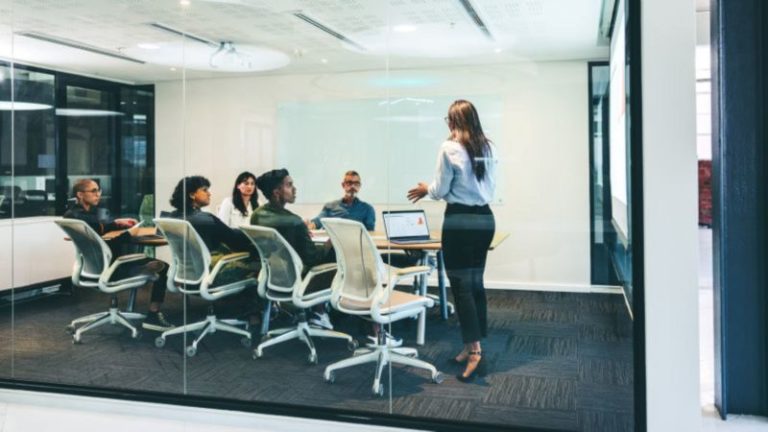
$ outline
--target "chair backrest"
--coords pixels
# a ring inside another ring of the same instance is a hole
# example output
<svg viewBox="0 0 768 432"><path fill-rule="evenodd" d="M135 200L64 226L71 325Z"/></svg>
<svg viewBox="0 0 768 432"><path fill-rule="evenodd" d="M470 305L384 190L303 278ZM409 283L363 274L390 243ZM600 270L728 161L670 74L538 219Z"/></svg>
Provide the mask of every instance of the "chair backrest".
<svg viewBox="0 0 768 432"><path fill-rule="evenodd" d="M197 287L192 291L197 293L198 287L208 274L211 262L210 252L197 232L189 222L181 219L169 218L156 218L154 222L168 242L173 257L168 276L169 288L175 289L174 283ZM183 287L181 292L186 292Z"/></svg>
<svg viewBox="0 0 768 432"><path fill-rule="evenodd" d="M262 271L266 271L267 286L269 290L290 294L300 285L303 265L302 261L298 254L279 232L273 228L249 225L239 227L256 247L259 253L262 265Z"/></svg>
<svg viewBox="0 0 768 432"><path fill-rule="evenodd" d="M331 301L334 308L350 314L362 314L376 299L383 300L381 296L388 292L382 287L386 277L384 264L373 240L362 223L355 221L337 218L323 218L321 221L330 238L336 253L339 277L332 294Z"/></svg>
<svg viewBox="0 0 768 432"><path fill-rule="evenodd" d="M112 253L105 241L84 221L76 219L59 219L54 221L66 234L72 241L76 249L77 256L72 276L73 284L80 286L98 286L97 282L82 280L81 276L92 279L98 279L103 272L109 267L112 259Z"/></svg>

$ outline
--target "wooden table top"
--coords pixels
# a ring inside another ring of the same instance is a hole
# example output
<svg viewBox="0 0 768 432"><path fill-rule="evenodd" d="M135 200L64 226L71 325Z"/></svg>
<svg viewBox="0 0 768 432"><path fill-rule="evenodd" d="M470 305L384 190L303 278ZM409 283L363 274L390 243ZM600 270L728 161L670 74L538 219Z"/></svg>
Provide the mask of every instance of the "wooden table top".
<svg viewBox="0 0 768 432"><path fill-rule="evenodd" d="M435 251L439 250L443 247L440 242L426 243L402 244L392 243L386 240L385 232L375 231L370 233L378 249L409 250L418 250ZM155 227L140 227L131 231L133 243L150 246L162 246L167 244L166 239L159 235ZM494 250L510 236L510 233L497 231L492 240L489 250ZM106 240L110 240L120 235L124 231L112 231L101 237ZM440 240L440 231L432 231L431 238Z"/></svg>

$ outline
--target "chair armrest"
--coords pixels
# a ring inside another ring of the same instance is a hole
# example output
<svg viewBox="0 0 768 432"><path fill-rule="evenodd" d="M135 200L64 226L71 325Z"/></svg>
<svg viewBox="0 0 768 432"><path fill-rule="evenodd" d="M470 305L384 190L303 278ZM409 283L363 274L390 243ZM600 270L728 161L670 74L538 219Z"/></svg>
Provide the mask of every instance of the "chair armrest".
<svg viewBox="0 0 768 432"><path fill-rule="evenodd" d="M395 275L399 277L405 277L412 276L420 274L427 274L431 272L432 268L429 266L412 266L410 267L399 268L395 267L390 267Z"/></svg>
<svg viewBox="0 0 768 432"><path fill-rule="evenodd" d="M119 263L118 265L134 261L137 261L146 258L146 255L142 253L137 253L133 254L129 254L120 256L115 259L115 263Z"/></svg>
<svg viewBox="0 0 768 432"><path fill-rule="evenodd" d="M337 270L338 267L336 263L325 263L327 264L323 264L312 267L309 271L307 275L312 274L313 276L328 272L333 270Z"/></svg>
<svg viewBox="0 0 768 432"><path fill-rule="evenodd" d="M133 254L128 254L117 257L106 271L100 275L99 280L100 289L104 292L114 292L145 284L147 281L151 280L149 276L145 274L140 274L121 279L119 284L117 284L123 288L117 288L117 286L111 286L116 282L108 282L117 269L122 265L133 262L142 260L148 257L142 253L137 253Z"/></svg>
<svg viewBox="0 0 768 432"><path fill-rule="evenodd" d="M250 254L247 252L238 252L225 255L218 261L212 270L210 274L210 281L214 280L216 276L223 266L232 262L240 261L246 259L250 257Z"/></svg>
<svg viewBox="0 0 768 432"><path fill-rule="evenodd" d="M330 300L331 290L330 286L309 294L304 294L311 281L315 277L321 274L327 273L331 271L335 271L339 268L336 263L328 263L312 267L302 281L298 290L294 290L292 298L293 303L297 306L305 309L326 301Z"/></svg>

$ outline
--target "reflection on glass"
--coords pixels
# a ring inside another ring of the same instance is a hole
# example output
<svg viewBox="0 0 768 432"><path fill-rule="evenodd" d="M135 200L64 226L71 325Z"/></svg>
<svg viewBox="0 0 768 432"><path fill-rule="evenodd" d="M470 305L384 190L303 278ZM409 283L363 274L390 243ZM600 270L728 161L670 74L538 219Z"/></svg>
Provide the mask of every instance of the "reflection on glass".
<svg viewBox="0 0 768 432"><path fill-rule="evenodd" d="M27 70L19 67L12 68L6 63L0 62L0 75L4 77L0 82L0 219L16 217L51 215L55 210L55 184L56 150L55 119L53 108L54 100L54 76L51 74Z"/></svg>
<svg viewBox="0 0 768 432"><path fill-rule="evenodd" d="M82 344L39 327L58 328L83 315L104 310L107 295L80 283L72 296L34 297L16 309L15 330L33 336L39 347L26 346L17 378L112 389L150 391L183 398L189 395L326 410L346 409L377 416L400 415L423 420L574 430L630 430L633 419L632 325L620 288L612 246L621 243L610 228L610 191L615 181L608 170L615 154L608 129L610 75L588 82L590 61L609 60L609 34L600 29L601 2L578 0L554 8L522 2L460 1L407 2L374 0L307 2L302 10L287 11L280 2L140 2L115 2L107 13L98 0L77 0L37 21L34 8L18 1L14 15L34 31L93 45L134 60L18 36L40 50L18 49L20 63L44 64L50 71L21 67L16 75L17 105L0 105L0 185L4 190L0 217L32 224L24 215L59 215L81 195L99 192L96 233L109 211L115 218L139 218L143 226L121 237L124 248L110 248L114 257L141 252L169 265L170 285L158 279L116 294L118 310L132 304L147 320L130 320L145 336L135 340L117 326L106 325L80 333ZM56 265L28 285L69 280L76 249L54 222L15 236L40 239L37 256L14 246L15 262ZM99 37L60 25L85 19L101 23ZM459 100L470 100L480 115L457 115L451 107ZM39 190L50 205L44 209L27 204ZM589 251L594 243L607 250L599 264ZM446 190L424 195L436 175ZM0 82L0 102L10 100L8 80ZM94 185L70 192L81 179L93 179ZM416 245L391 241L417 235ZM163 273L145 265L137 274ZM383 218L410 215L390 225ZM597 263L606 278L594 278ZM62 372L61 360L73 366Z"/></svg>

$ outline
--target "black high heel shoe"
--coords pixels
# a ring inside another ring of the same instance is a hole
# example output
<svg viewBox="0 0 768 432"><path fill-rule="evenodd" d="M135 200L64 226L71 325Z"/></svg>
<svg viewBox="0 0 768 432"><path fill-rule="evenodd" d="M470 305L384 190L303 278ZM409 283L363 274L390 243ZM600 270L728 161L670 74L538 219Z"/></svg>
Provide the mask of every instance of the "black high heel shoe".
<svg viewBox="0 0 768 432"><path fill-rule="evenodd" d="M458 374L457 377L458 380L464 383L469 383L473 381L478 376L482 377L486 376L487 372L485 358L482 356L480 351L471 351L468 356L476 355L481 357L477 364L475 368L470 374L466 376L462 373Z"/></svg>

